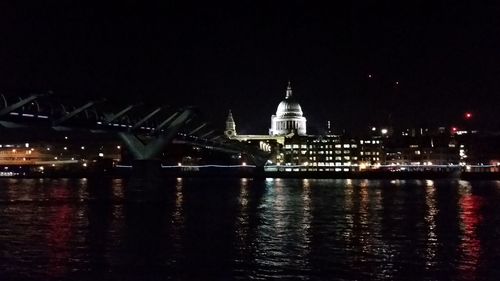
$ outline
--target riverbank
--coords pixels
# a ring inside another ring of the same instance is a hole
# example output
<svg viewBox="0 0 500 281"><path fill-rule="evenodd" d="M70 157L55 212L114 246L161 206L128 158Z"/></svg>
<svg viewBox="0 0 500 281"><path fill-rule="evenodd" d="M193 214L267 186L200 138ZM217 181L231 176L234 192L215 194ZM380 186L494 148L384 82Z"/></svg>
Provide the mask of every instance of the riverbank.
<svg viewBox="0 0 500 281"><path fill-rule="evenodd" d="M56 171L48 173L21 173L0 177L1 178L89 178L100 177L123 178L136 177L153 178L157 177L162 178L176 177L187 178L218 178L222 177L241 178L289 178L332 179L442 179L451 178L467 180L500 180L500 172L477 172L443 171L389 171L383 170L361 171L339 172L311 171L290 172L280 171L265 171L253 168L235 169L213 169L191 170L179 170L165 169L157 171L153 174L144 173L136 173L130 168L117 168L104 172L74 171Z"/></svg>

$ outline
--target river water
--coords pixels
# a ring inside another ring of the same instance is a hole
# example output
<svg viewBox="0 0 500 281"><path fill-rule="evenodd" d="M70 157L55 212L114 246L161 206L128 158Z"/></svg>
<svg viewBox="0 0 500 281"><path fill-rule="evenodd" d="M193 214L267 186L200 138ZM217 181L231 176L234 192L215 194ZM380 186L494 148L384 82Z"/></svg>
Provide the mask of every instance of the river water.
<svg viewBox="0 0 500 281"><path fill-rule="evenodd" d="M138 200L135 193L127 191L138 182L116 179L0 179L0 280L500 280L500 181L418 180L379 181L375 180L252 179L184 179L178 178L156 183L162 191L154 200Z"/></svg>

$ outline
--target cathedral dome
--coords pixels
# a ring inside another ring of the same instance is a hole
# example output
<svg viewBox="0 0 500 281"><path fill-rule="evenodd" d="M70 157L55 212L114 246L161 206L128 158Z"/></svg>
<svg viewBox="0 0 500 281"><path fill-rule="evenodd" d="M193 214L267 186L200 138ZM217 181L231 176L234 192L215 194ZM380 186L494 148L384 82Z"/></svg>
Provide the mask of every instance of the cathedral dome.
<svg viewBox="0 0 500 281"><path fill-rule="evenodd" d="M280 102L277 109L276 116L281 118L284 117L302 117L303 113L300 105L292 96L292 91L291 86L289 81L289 83L286 92L286 96L284 100Z"/></svg>
<svg viewBox="0 0 500 281"><path fill-rule="evenodd" d="M300 104L294 100L290 98L286 98L286 99L280 102L277 109L276 116L281 117L299 117L303 116L303 113Z"/></svg>
<svg viewBox="0 0 500 281"><path fill-rule="evenodd" d="M289 135L290 133L294 133L300 135L306 135L306 119L303 115L302 109L300 105L292 96L292 91L290 81L286 91L286 95L285 99L280 102L277 109L276 114L271 117L271 127L269 131L270 135Z"/></svg>

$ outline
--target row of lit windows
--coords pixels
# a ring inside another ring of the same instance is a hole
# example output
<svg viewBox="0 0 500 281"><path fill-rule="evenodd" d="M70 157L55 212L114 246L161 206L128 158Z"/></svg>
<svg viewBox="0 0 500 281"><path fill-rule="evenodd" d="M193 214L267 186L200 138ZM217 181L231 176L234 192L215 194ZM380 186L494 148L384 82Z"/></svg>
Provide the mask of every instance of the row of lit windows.
<svg viewBox="0 0 500 281"><path fill-rule="evenodd" d="M309 148L310 149L330 149L335 147L336 148L357 148L357 145L355 144L345 144L325 145L308 145L310 146L303 144L302 145L296 144L288 144L283 148L288 149L296 149L300 148L305 149Z"/></svg>
<svg viewBox="0 0 500 281"><path fill-rule="evenodd" d="M331 155L335 154L338 155L347 154L351 154L351 150L337 150L333 151L329 150L326 151L322 150L317 151L313 150L312 151L304 150L300 150L285 149L285 153L288 154L299 154L305 155L309 152L309 155ZM364 156L364 155L368 156L373 155L380 155L380 151L361 151L360 150L359 155ZM419 151L415 153L417 154L421 153Z"/></svg>
<svg viewBox="0 0 500 281"><path fill-rule="evenodd" d="M357 160L358 158L359 157L354 157L346 156L342 157L338 156L334 157L329 156L325 157L325 160L328 161L334 161L332 160L339 161L343 159L346 160ZM308 159L312 160L316 160L316 157L311 157Z"/></svg>
<svg viewBox="0 0 500 281"><path fill-rule="evenodd" d="M368 157L366 158L361 158L361 160L365 160L370 161L370 160L373 161L380 161L380 158L378 157L370 157L372 158Z"/></svg>
<svg viewBox="0 0 500 281"><path fill-rule="evenodd" d="M333 139L330 138L326 139L315 139L311 141L314 143L337 143L341 140L339 139Z"/></svg>
<svg viewBox="0 0 500 281"><path fill-rule="evenodd" d="M308 152L311 154L328 154L333 155L334 153L337 154L351 154L351 151L349 150L337 150L333 151L329 150L325 151L326 150L300 150L300 154L304 154ZM285 148L285 152L289 153L291 152L296 154L299 153L299 150L289 148Z"/></svg>
<svg viewBox="0 0 500 281"><path fill-rule="evenodd" d="M311 151L310 154L316 154L314 153L320 154L333 155L333 151ZM346 154L350 154L350 150L344 150L343 153ZM342 151L338 150L337 151L336 149L335 154L342 154Z"/></svg>
<svg viewBox="0 0 500 281"><path fill-rule="evenodd" d="M327 168L323 169L321 168L319 169L314 169L312 170L323 171L332 171L339 172L343 171L344 172L349 172L350 170L350 168L337 168L331 169ZM285 168L284 171L289 172L294 171L298 172L299 171L306 171L311 169L307 168L309 169L299 168Z"/></svg>
<svg viewBox="0 0 500 281"><path fill-rule="evenodd" d="M361 150L360 155L380 155L380 152L372 152L368 151L364 152L362 151Z"/></svg>
<svg viewBox="0 0 500 281"><path fill-rule="evenodd" d="M360 144L379 144L382 142L379 140L360 140Z"/></svg>
<svg viewBox="0 0 500 281"><path fill-rule="evenodd" d="M317 166L321 167L328 166L351 166L351 162L334 162L315 162L310 164L312 165L310 166Z"/></svg>

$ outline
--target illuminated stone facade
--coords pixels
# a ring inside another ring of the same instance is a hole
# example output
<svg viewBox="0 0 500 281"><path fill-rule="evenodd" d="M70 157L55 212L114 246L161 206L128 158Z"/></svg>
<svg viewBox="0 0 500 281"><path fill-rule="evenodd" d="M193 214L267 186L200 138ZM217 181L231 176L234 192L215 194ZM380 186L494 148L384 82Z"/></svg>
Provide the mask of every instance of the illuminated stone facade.
<svg viewBox="0 0 500 281"><path fill-rule="evenodd" d="M271 120L271 127L269 130L269 135L276 136L294 134L301 136L305 136L307 134L306 123L306 119L303 115L302 109L299 103L293 98L293 94L292 89L289 82L286 92L285 100L281 101L277 108L276 115L272 115Z"/></svg>

